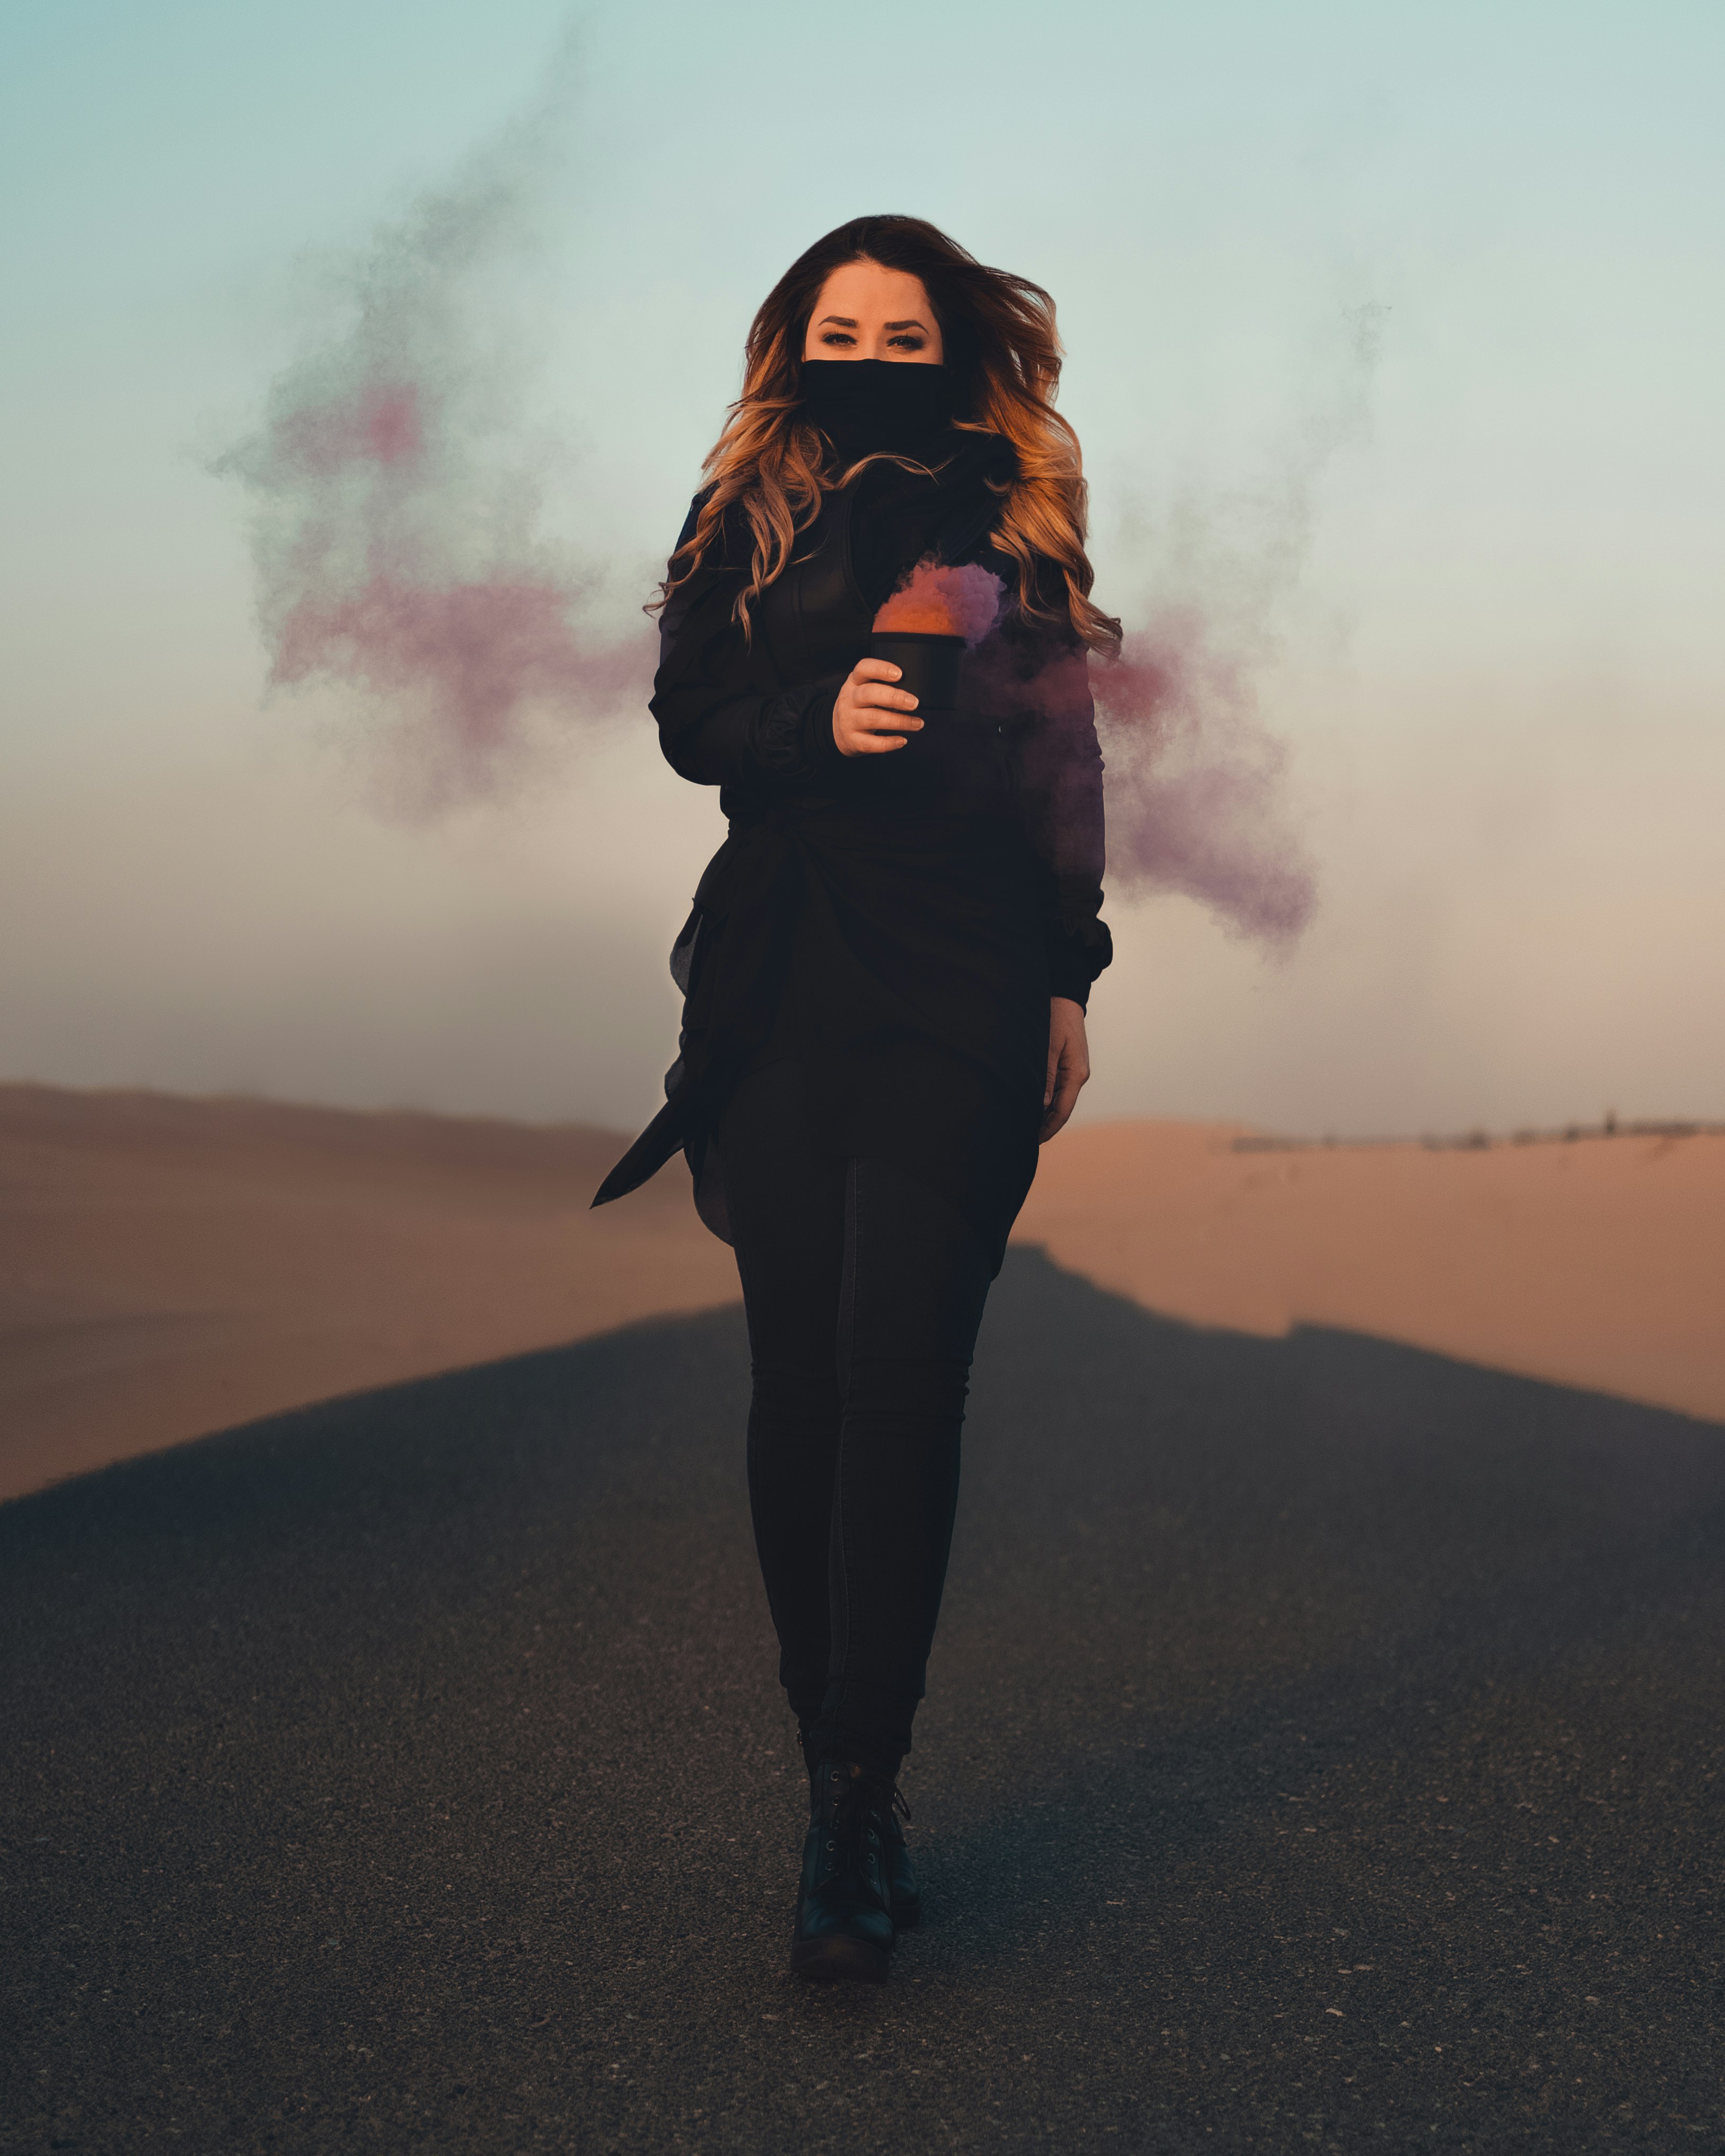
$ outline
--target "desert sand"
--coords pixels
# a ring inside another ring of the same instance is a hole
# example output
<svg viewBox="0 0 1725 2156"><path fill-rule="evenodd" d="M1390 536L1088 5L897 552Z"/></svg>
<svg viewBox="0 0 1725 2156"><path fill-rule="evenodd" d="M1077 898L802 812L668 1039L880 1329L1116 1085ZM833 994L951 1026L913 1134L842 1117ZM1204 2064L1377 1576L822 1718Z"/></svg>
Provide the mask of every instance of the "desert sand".
<svg viewBox="0 0 1725 2156"><path fill-rule="evenodd" d="M0 1096L0 1498L272 1412L597 1334L641 1317L707 1308L737 1299L733 1260L695 1219L680 1162L629 1199L593 1214L587 1201L625 1141L613 1132L406 1113L368 1114L260 1102L6 1086ZM1241 1152L1234 1127L1147 1121L1076 1127L1049 1147L1016 1236L1100 1286L1194 1324L1276 1336L1302 1322L1341 1327L1702 1416L1725 1417L1725 1136L1638 1137L1441 1152L1413 1145Z"/></svg>
<svg viewBox="0 0 1725 2156"><path fill-rule="evenodd" d="M290 1407L581 1337L646 1315L696 1310L737 1298L732 1258L695 1219L680 1162L627 1203L590 1213L589 1199L624 1141L585 1127L545 1128L408 1113L363 1114L259 1102L11 1086L0 1097L0 1499L100 1465Z"/></svg>
<svg viewBox="0 0 1725 2156"><path fill-rule="evenodd" d="M1725 1133L1626 1133L1466 1147L1400 1144L1268 1148L1239 1127L1137 1122L1076 1127L1047 1147L1016 1239L1043 1245L1057 1263L1166 1316L1270 1336L1302 1323L1334 1327L1426 1348L1494 1368L1583 1387L1711 1419L1725 1419Z"/></svg>

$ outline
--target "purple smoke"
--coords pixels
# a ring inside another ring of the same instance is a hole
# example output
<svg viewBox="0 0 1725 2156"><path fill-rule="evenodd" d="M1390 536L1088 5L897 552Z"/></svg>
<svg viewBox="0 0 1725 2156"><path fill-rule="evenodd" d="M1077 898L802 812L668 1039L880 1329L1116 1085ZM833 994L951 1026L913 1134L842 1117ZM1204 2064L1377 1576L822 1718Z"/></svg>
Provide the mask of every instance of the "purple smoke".
<svg viewBox="0 0 1725 2156"><path fill-rule="evenodd" d="M1316 905L1315 879L1297 839L1287 828L1282 796L1285 752L1256 716L1252 658L1222 648L1219 620L1193 608L1153 610L1148 631L1127 633L1122 657L1109 660L1070 649L1027 675L1011 639L991 637L978 652L968 680L982 707L1003 717L1032 710L1043 720L1023 748L1030 798L1045 803L1046 828L1036 834L1059 867L1068 860L1070 838L1082 851L1090 807L1084 779L1092 699L1106 769L1106 881L1111 891L1181 893L1207 906L1232 931L1286 952L1298 939Z"/></svg>
<svg viewBox="0 0 1725 2156"><path fill-rule="evenodd" d="M1147 631L1129 633L1118 661L1092 661L1089 673L1106 762L1108 870L1110 884L1132 890L1178 891L1206 905L1238 933L1289 949L1304 930L1316 903L1316 879L1298 840L1282 820L1282 783L1286 753L1257 718L1250 670L1243 662L1213 648L1200 614L1185 608L1163 612Z"/></svg>
<svg viewBox="0 0 1725 2156"><path fill-rule="evenodd" d="M904 573L896 589L879 609L871 625L878 631L957 635L973 649L982 643L998 623L1006 598L1002 580L978 564L947 567L928 555Z"/></svg>
<svg viewBox="0 0 1725 2156"><path fill-rule="evenodd" d="M427 197L339 274L345 320L272 384L260 429L217 462L251 493L259 613L273 687L326 685L360 693L389 722L398 799L422 812L498 792L554 719L593 714L651 680L651 629L596 632L582 617L593 584L541 531L540 450L522 429L511 338L500 331L495 271L521 245L544 157L545 115L475 165L456 187Z"/></svg>
<svg viewBox="0 0 1725 2156"><path fill-rule="evenodd" d="M1277 651L1277 618L1298 585L1310 548L1319 479L1338 451L1368 431L1370 389L1387 310L1368 301L1333 316L1331 349L1313 354L1315 393L1304 414L1283 428L1277 452L1259 485L1238 495L1169 500L1153 585L1162 596L1142 609L1143 627L1129 629L1119 662L1093 661L1089 670L1105 757L1110 883L1132 890L1177 890L1207 905L1230 929L1286 952L1298 940L1317 902L1315 871L1289 818L1286 752L1260 714L1256 682Z"/></svg>
<svg viewBox="0 0 1725 2156"><path fill-rule="evenodd" d="M423 813L502 791L555 721L644 701L655 661L652 629L595 627L595 584L542 529L541 449L521 424L520 348L497 275L521 254L562 118L555 98L447 190L430 194L338 272L341 319L275 381L259 429L216 463L250 494L259 619L274 686L326 685L354 693L386 722L398 802ZM1243 934L1287 948L1312 912L1314 877L1281 808L1285 753L1259 719L1253 683L1269 644L1261 623L1302 554L1313 474L1359 419L1352 405L1303 433L1271 499L1271 528L1248 562L1155 578L1162 590L1192 590L1191 603L1155 605L1118 661L1090 665L1106 764L1110 884L1128 891L1181 891ZM993 622L999 588L981 572L924 567L889 606L939 601L936 626L976 642ZM1360 380L1368 368L1377 316L1363 310L1357 325ZM1072 706L1070 682L1048 690L1050 708Z"/></svg>

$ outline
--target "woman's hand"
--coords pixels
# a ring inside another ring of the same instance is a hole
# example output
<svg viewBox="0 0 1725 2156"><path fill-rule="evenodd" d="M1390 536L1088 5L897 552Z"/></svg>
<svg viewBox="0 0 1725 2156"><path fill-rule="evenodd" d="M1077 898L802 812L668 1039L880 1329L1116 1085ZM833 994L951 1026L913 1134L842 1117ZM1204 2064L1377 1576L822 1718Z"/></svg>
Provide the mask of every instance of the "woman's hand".
<svg viewBox="0 0 1725 2156"><path fill-rule="evenodd" d="M904 747L906 732L922 730L923 721L908 715L916 708L917 698L889 685L901 678L901 669L890 662L866 657L857 663L839 691L833 717L833 737L840 753L847 757L889 752Z"/></svg>
<svg viewBox="0 0 1725 2156"><path fill-rule="evenodd" d="M1070 998L1050 998L1050 1034L1043 1118L1038 1142L1045 1142L1062 1129L1071 1115L1080 1091L1091 1075L1084 1009Z"/></svg>

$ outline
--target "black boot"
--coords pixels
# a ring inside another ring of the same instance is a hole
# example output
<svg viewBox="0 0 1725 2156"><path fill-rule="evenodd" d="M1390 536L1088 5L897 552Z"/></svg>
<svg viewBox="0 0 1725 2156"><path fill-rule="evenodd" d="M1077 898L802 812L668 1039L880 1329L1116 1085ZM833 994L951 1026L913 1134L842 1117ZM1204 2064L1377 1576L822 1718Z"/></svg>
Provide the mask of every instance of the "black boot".
<svg viewBox="0 0 1725 2156"><path fill-rule="evenodd" d="M908 1821L912 1815L896 1784L872 1776L867 1799L875 1806L895 1932L902 1933L920 1925L922 1907L922 1889L904 1838L901 1819ZM814 1751L809 1725L798 1722L798 1739L809 1778L811 1808L815 1801L815 1785L819 1763Z"/></svg>
<svg viewBox="0 0 1725 2156"><path fill-rule="evenodd" d="M811 1818L805 1842L791 1955L791 1969L813 1981L855 1980L883 1982L887 1976L895 1933L885 1861L878 1786L846 1761L831 1758L820 1760L814 1779Z"/></svg>
<svg viewBox="0 0 1725 2156"><path fill-rule="evenodd" d="M879 1784L883 1793L877 1804L877 1816L891 1912L896 1931L901 1933L917 1927L922 1916L922 1889L910 1856L900 1821L911 1819L910 1809L896 1786Z"/></svg>

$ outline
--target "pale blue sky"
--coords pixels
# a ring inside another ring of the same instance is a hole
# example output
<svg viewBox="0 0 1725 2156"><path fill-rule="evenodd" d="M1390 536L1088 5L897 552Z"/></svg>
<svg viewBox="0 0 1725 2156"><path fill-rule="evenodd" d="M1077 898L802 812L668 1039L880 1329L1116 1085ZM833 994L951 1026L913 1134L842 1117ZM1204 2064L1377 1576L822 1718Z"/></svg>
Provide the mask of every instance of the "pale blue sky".
<svg viewBox="0 0 1725 2156"><path fill-rule="evenodd" d="M1111 909L1122 957L1096 998L1095 1111L1238 1115L1301 1130L1412 1129L1638 1113L1725 1114L1725 1002L1718 951L1725 675L1718 641L1725 311L1719 245L1725 15L1706 6L962 6L598 8L574 18L566 166L545 183L539 254L497 285L500 329L542 357L527 416L548 442L556 529L612 569L617 603L668 544L737 374L741 333L768 284L810 238L863 208L912 208L1055 290L1070 352L1065 406L1086 439L1103 597L1126 613L1189 588L1269 640L1263 709L1294 747L1291 800L1323 869L1324 907L1301 952L1272 967L1178 899ZM11 13L0 62L10 328L0 353L0 613L6 638L0 859L0 1075L632 1120L649 1110L675 1018L662 954L717 828L715 804L656 763L644 719L569 758L513 805L413 830L376 818L339 702L261 699L240 504L200 460L254 419L268 381L316 331L327 264L451 172L533 98L570 18L553 4L74 5ZM1348 310L1385 308L1381 359L1363 393L1346 365Z"/></svg>

